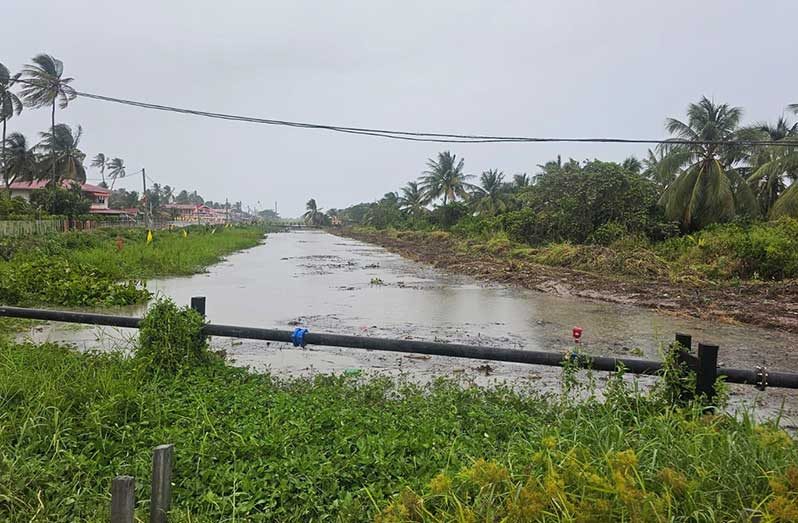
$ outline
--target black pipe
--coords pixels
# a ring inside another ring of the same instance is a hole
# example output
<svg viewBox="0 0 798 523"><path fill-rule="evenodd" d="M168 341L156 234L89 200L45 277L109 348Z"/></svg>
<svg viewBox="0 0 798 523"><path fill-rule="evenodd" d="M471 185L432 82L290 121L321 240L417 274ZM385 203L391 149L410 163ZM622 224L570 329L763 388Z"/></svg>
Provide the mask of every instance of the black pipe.
<svg viewBox="0 0 798 523"><path fill-rule="evenodd" d="M560 353L486 347L469 345L317 333L307 333L304 338L307 343L315 345L431 355L552 366L563 366L566 357ZM90 313L0 306L0 316L130 328L138 328L141 322L139 318ZM597 356L580 356L574 361L579 365L601 371L616 371L620 365L633 374L655 374L662 369L662 363L657 361ZM207 335L292 343L292 331L212 324L206 324L202 332ZM726 376L726 383L760 384L759 374L753 370L718 368L718 375ZM771 387L798 388L798 374L768 372L767 385Z"/></svg>

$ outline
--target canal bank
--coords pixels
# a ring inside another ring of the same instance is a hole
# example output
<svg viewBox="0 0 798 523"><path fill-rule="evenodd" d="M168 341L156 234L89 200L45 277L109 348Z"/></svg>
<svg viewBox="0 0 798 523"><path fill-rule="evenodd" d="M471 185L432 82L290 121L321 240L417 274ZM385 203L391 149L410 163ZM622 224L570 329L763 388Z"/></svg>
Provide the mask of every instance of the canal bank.
<svg viewBox="0 0 798 523"><path fill-rule="evenodd" d="M563 352L572 348L571 330L575 325L584 328L581 349L590 354L661 359L660 348L671 341L675 332L690 332L696 341L719 344L721 366L747 368L763 364L775 370L794 371L798 368L798 356L792 350L796 338L792 334L747 326L731 325L663 314L645 308L576 297L557 296L457 275L409 260L375 245L314 230L270 234L264 244L230 256L201 275L150 280L147 287L158 296L168 296L186 305L192 296L207 296L207 317L212 323L281 328L302 326L317 332L450 342L508 348ZM213 346L240 365L287 376L350 372L374 376L404 377L422 383L443 375L482 385L505 383L553 391L559 388L559 369L433 357L414 357L348 349L313 347L300 350L285 344L242 340L216 339ZM35 341L52 340L67 341L85 350L127 348L135 332L106 328L55 328L29 332ZM733 392L740 401L775 413L783 399L792 406L794 394L773 389L759 395L750 387L734 387ZM142 315L145 308L105 309L115 313Z"/></svg>

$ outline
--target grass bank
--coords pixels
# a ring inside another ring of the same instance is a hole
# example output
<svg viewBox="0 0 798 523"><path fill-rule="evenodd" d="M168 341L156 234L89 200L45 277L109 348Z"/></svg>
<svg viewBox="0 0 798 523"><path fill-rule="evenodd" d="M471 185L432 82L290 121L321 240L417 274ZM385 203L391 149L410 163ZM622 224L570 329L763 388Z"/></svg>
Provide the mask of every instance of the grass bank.
<svg viewBox="0 0 798 523"><path fill-rule="evenodd" d="M0 303L8 305L94 306L125 305L146 301L150 296L143 284L147 278L176 275L184 275L200 272L229 253L257 245L262 239L265 231L260 226L210 229L202 227L190 227L185 235L181 230L155 231L153 243L147 244L146 235L141 229L77 232L19 239L5 239L0 242Z"/></svg>
<svg viewBox="0 0 798 523"><path fill-rule="evenodd" d="M334 233L377 244L407 257L451 271L550 293L643 306L671 313L798 332L798 280L791 277L798 259L798 222L790 219L745 227L733 225L711 227L700 233L658 243L627 237L619 238L605 245L556 243L535 247L511 241L505 233L467 234L455 228L451 231L385 230L363 227L330 230Z"/></svg>
<svg viewBox="0 0 798 523"><path fill-rule="evenodd" d="M464 388L444 380L426 388L383 380L364 382L344 377L285 380L224 365L221 360L172 372L155 372L117 354L85 355L52 345L37 346L0 341L0 515L2 521L107 521L110 479L119 473L137 476L137 516L146 521L151 448L166 441L177 445L171 521L737 521L741 509L754 508L768 515L768 521L794 521L798 492L798 445L774 424L757 425L747 417L702 415L700 409L671 409L654 397L644 397L614 379L604 402L499 389Z"/></svg>

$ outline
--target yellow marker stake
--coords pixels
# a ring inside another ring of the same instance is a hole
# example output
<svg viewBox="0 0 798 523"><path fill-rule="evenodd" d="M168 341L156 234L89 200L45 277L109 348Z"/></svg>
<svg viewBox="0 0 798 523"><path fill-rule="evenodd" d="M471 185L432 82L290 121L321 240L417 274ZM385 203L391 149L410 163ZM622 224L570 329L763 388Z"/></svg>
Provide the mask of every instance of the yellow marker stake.
<svg viewBox="0 0 798 523"><path fill-rule="evenodd" d="M146 244L149 245L153 240L153 235L151 230L148 230L146 241Z"/></svg>

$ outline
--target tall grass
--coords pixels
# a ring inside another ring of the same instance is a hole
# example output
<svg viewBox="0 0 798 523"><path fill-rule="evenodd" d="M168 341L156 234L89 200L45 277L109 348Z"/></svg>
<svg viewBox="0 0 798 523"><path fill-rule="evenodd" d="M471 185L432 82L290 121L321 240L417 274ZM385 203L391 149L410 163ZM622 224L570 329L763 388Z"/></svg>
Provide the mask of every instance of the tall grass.
<svg viewBox="0 0 798 523"><path fill-rule="evenodd" d="M150 277L191 274L202 271L229 253L256 245L263 239L264 229L255 226L209 229L193 226L186 235L183 231L155 231L153 243L146 243L146 231L136 230L83 232L45 237L4 240L0 246L4 260L0 262L0 303L11 305L52 305L75 306L123 305L146 301L150 294L142 287L142 281Z"/></svg>
<svg viewBox="0 0 798 523"><path fill-rule="evenodd" d="M794 439L772 425L757 425L748 417L704 416L700 409L673 410L615 383L605 402L573 400L505 389L483 390L440 381L424 388L380 379L366 382L340 377L286 380L214 363L173 373L152 374L119 355L84 355L51 345L35 346L0 342L0 521L107 521L110 479L120 473L137 477L137 516L146 521L151 448L162 443L176 444L173 521L488 521L577 521L582 506L607 521L736 521L741 508L756 508L777 517L780 503L791 503L798 495L789 482L791 467L798 465L798 448Z"/></svg>

